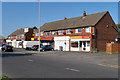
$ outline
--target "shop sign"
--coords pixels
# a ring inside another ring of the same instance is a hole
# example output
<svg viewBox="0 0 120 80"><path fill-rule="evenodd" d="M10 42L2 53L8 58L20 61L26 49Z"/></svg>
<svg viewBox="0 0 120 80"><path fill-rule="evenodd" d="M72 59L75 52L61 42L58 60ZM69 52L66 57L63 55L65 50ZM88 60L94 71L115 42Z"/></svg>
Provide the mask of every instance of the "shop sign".
<svg viewBox="0 0 120 80"><path fill-rule="evenodd" d="M71 36L70 39L90 39L92 37L90 36Z"/></svg>

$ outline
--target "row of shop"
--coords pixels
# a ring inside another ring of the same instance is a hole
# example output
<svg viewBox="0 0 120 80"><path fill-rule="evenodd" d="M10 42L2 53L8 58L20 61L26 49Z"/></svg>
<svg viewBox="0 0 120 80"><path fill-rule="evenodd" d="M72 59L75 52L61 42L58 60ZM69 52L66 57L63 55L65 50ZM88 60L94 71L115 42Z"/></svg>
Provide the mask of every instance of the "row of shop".
<svg viewBox="0 0 120 80"><path fill-rule="evenodd" d="M69 51L90 51L90 42L91 36L63 36L59 37L60 36L56 37L42 37L41 36L40 41L42 45L51 45L54 49L54 50ZM38 44L39 43L38 39L39 41L39 38L36 39L38 40L31 38L32 41L28 41L20 40L22 41L18 40L14 40L10 41L12 40L7 40L7 44L11 45L16 48L24 48L29 45L32 45L33 43Z"/></svg>
<svg viewBox="0 0 120 80"><path fill-rule="evenodd" d="M44 45L49 44L54 47L54 50L69 51L90 51L90 42L91 36L63 36L59 37L44 37L40 38L41 43ZM33 39L33 38L30 40L40 40L38 39Z"/></svg>

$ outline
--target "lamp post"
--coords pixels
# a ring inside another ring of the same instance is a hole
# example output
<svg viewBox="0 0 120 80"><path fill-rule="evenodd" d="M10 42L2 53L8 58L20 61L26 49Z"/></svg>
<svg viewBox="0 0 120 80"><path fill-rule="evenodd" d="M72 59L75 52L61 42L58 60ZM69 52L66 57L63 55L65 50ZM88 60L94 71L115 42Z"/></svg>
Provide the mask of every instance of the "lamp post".
<svg viewBox="0 0 120 80"><path fill-rule="evenodd" d="M39 32L39 49L38 49L40 53L40 0L39 1L39 30L38 28Z"/></svg>

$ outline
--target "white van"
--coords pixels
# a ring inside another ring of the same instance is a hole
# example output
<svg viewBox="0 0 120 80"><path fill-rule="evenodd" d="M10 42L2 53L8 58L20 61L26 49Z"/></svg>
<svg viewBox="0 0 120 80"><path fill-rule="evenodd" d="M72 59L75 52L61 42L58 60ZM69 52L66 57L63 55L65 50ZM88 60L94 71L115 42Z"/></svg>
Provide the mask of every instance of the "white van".
<svg viewBox="0 0 120 80"><path fill-rule="evenodd" d="M23 48L30 49L31 49L33 45L39 45L39 41L24 41L23 44Z"/></svg>

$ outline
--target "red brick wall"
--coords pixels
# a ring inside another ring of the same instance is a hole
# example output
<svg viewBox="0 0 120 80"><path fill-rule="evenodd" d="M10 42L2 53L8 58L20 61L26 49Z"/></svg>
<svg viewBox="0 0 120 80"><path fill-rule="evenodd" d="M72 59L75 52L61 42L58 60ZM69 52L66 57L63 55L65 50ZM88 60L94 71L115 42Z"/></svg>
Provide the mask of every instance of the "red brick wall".
<svg viewBox="0 0 120 80"><path fill-rule="evenodd" d="M99 22L96 26L96 30L97 38L96 40L97 42L96 46L97 44L97 50L105 51L106 47L106 43L109 42L113 42L111 41L115 42L115 37L116 39L118 32L114 29L118 29L117 28L109 13L107 13ZM109 28L107 28L107 25L109 25Z"/></svg>

